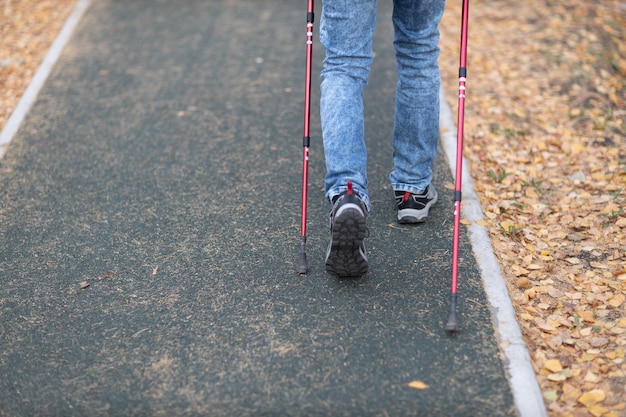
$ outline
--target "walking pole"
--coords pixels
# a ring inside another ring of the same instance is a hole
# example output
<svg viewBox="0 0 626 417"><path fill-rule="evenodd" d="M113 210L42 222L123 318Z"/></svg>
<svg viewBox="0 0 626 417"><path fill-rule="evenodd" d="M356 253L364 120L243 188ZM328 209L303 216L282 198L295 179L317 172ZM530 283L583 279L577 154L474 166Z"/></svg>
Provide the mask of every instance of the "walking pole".
<svg viewBox="0 0 626 417"><path fill-rule="evenodd" d="M458 98L457 142L456 159L455 191L454 196L454 224L453 243L450 309L448 320L445 326L445 330L452 333L457 332L458 328L457 307L457 301L458 297L457 293L459 250L460 218L461 218L462 182L463 149L464 127L464 115L466 83L467 72L466 63L468 31L468 16L469 0L462 0L462 21L461 30L460 53L459 81Z"/></svg>
<svg viewBox="0 0 626 417"><path fill-rule="evenodd" d="M307 14L306 49L306 66L305 89L304 112L303 145L303 170L302 174L301 219L301 242L300 253L297 266L297 272L300 274L306 274L308 270L306 251L307 202L308 200L308 168L310 137L310 122L312 63L313 37L314 15L314 0L308 0Z"/></svg>

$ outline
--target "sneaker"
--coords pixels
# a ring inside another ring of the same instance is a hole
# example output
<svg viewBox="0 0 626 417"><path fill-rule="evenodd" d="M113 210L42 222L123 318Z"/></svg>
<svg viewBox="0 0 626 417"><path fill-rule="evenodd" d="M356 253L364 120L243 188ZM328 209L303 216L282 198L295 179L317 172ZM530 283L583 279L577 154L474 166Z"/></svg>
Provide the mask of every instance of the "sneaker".
<svg viewBox="0 0 626 417"><path fill-rule="evenodd" d="M363 242L367 234L366 220L367 210L365 205L359 197L352 192L351 182L349 183L347 192L335 199L330 215L330 227L331 237L326 256L325 266L328 273L341 277L360 277L366 274L369 268L365 247Z"/></svg>
<svg viewBox="0 0 626 417"><path fill-rule="evenodd" d="M401 191L395 191L395 196L398 212L398 222L402 224L408 224L421 223L427 220L430 207L437 202L438 195L433 185L429 185L422 194L417 194Z"/></svg>

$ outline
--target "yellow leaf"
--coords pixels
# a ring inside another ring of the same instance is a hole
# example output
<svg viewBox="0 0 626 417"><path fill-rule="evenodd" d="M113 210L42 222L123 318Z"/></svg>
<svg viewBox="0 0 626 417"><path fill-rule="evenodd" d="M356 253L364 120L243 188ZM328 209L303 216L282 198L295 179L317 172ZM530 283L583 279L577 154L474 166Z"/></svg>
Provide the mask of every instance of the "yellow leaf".
<svg viewBox="0 0 626 417"><path fill-rule="evenodd" d="M517 265L512 265L511 268L511 272L516 276L528 275L529 271ZM527 285L523 286L525 287L529 286Z"/></svg>
<svg viewBox="0 0 626 417"><path fill-rule="evenodd" d="M555 320L548 319L547 322L549 324L556 328L557 327L558 327L562 324L559 321Z"/></svg>
<svg viewBox="0 0 626 417"><path fill-rule="evenodd" d="M604 207L604 208L602 211L603 215L604 214L618 213L620 209L619 205L618 205L614 203L611 203Z"/></svg>
<svg viewBox="0 0 626 417"><path fill-rule="evenodd" d="M525 192L523 193L529 198L537 198L539 197L539 193L533 188L527 188Z"/></svg>
<svg viewBox="0 0 626 417"><path fill-rule="evenodd" d="M624 294L620 294L616 296L608 301L608 304L612 307L618 308L616 307L618 307L626 301L626 296L622 295Z"/></svg>
<svg viewBox="0 0 626 417"><path fill-rule="evenodd" d="M530 313L538 314L538 310L535 308L531 306L523 306L524 307L522 308Z"/></svg>
<svg viewBox="0 0 626 417"><path fill-rule="evenodd" d="M560 373L552 373L547 376L547 379L554 382L561 382L566 380L567 378L564 374Z"/></svg>
<svg viewBox="0 0 626 417"><path fill-rule="evenodd" d="M592 311L582 311L578 313L579 316L583 321L592 323L596 321L595 320L594 315Z"/></svg>
<svg viewBox="0 0 626 417"><path fill-rule="evenodd" d="M530 299L534 299L536 297L537 293L536 289L533 287L534 288L530 288L524 291L524 295L525 293Z"/></svg>
<svg viewBox="0 0 626 417"><path fill-rule="evenodd" d="M576 359L579 362L589 362L593 361L596 357L595 355L592 355L586 352L584 352L580 358Z"/></svg>
<svg viewBox="0 0 626 417"><path fill-rule="evenodd" d="M585 337L590 336L592 331L592 327L587 327L580 330L580 332L581 336Z"/></svg>
<svg viewBox="0 0 626 417"><path fill-rule="evenodd" d="M597 181L602 181L606 180L606 176L604 173L600 172L596 172L591 175L592 179L596 180Z"/></svg>
<svg viewBox="0 0 626 417"><path fill-rule="evenodd" d="M520 225L510 221L503 221L502 223L501 221L501 226L505 232L510 233L514 230L517 229L521 229Z"/></svg>
<svg viewBox="0 0 626 417"><path fill-rule="evenodd" d="M557 391L553 390L546 390L548 391L543 391L543 395L546 400L550 402L553 402L557 400Z"/></svg>
<svg viewBox="0 0 626 417"><path fill-rule="evenodd" d="M411 382L407 385L411 388L420 390L424 390L429 388L429 386L425 383L422 381L416 380Z"/></svg>
<svg viewBox="0 0 626 417"><path fill-rule="evenodd" d="M596 383L600 380L600 377L592 372L590 371L588 371L585 375L584 380L585 382Z"/></svg>
<svg viewBox="0 0 626 417"><path fill-rule="evenodd" d="M536 246L530 243L524 242L522 242L522 245L527 249L532 252L536 252ZM532 255L531 258L532 260Z"/></svg>
<svg viewBox="0 0 626 417"><path fill-rule="evenodd" d="M525 191L525 193L526 197L533 198L537 198L540 196L534 188L527 188Z"/></svg>
<svg viewBox="0 0 626 417"><path fill-rule="evenodd" d="M589 408L600 402L605 401L606 395L604 391L600 389L595 389L581 395L578 399L578 403L579 402Z"/></svg>
<svg viewBox="0 0 626 417"><path fill-rule="evenodd" d="M544 367L546 369L552 372L559 372L563 369L561 364L559 360L557 359L550 359L545 362Z"/></svg>
<svg viewBox="0 0 626 417"><path fill-rule="evenodd" d="M536 322L536 326L541 330L547 333L557 332L556 331L557 329L553 326L545 322L538 320Z"/></svg>
<svg viewBox="0 0 626 417"><path fill-rule="evenodd" d="M594 416L596 417L600 417L607 414L609 410L606 408L599 405L596 405L589 408L590 413Z"/></svg>
<svg viewBox="0 0 626 417"><path fill-rule="evenodd" d="M574 400L580 397L581 393L580 389L571 384L567 383L563 383L563 391L562 400Z"/></svg>

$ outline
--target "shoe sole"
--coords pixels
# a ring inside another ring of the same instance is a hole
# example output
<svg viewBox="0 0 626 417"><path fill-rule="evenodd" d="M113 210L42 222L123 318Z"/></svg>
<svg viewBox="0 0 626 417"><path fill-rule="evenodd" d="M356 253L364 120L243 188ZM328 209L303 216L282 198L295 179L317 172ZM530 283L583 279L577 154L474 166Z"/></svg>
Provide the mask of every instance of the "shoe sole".
<svg viewBox="0 0 626 417"><path fill-rule="evenodd" d="M326 263L326 271L331 274L341 277L359 277L365 275L369 269L367 258L364 252L363 240L365 239L367 232L365 217L356 205L347 204L336 214L332 230L331 240L327 254Z"/></svg>
<svg viewBox="0 0 626 417"><path fill-rule="evenodd" d="M437 196L435 196L424 208L420 210L416 209L405 209L399 210L397 215L398 219L398 223L403 224L411 224L422 223L426 221L428 217L430 208L437 203Z"/></svg>

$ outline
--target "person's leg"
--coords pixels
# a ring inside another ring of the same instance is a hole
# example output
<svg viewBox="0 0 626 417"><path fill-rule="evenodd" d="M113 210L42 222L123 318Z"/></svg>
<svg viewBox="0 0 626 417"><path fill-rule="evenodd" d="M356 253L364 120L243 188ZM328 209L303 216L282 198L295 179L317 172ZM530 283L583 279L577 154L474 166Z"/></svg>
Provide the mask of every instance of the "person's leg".
<svg viewBox="0 0 626 417"><path fill-rule="evenodd" d="M369 267L363 240L367 237L366 218L369 207L366 166L367 156L364 137L363 90L367 82L373 57L372 40L376 17L376 0L324 0L320 28L320 40L326 51L322 73L321 96L320 106L323 138L327 170L325 181L326 196L333 204L330 214L330 229L331 237L326 256L325 267L328 272L343 277L356 277L364 275Z"/></svg>
<svg viewBox="0 0 626 417"><path fill-rule="evenodd" d="M376 0L324 0L320 26L320 40L326 51L322 73L320 111L327 172L325 179L326 196L330 200L347 191L347 184L351 180L355 192L364 202L368 210L370 205L368 196L366 167L367 155L364 138L363 90L367 82L373 57L372 50L372 41L376 17Z"/></svg>
<svg viewBox="0 0 626 417"><path fill-rule="evenodd" d="M424 194L432 179L431 165L436 154L439 135L439 99L440 77L438 64L439 50L438 44L439 38L438 26L444 9L445 0L394 0L393 20L394 28L394 43L399 81L397 85L393 139L394 157L394 171L389 175L393 190L418 194Z"/></svg>

